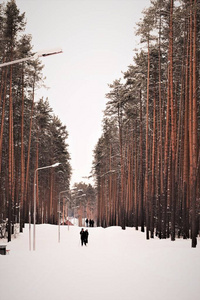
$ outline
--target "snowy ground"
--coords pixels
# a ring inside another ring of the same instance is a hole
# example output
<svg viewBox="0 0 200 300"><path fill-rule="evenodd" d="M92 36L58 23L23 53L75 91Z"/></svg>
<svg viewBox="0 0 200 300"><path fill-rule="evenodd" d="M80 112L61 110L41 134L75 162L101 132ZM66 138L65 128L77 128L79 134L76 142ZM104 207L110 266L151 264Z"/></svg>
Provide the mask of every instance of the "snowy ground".
<svg viewBox="0 0 200 300"><path fill-rule="evenodd" d="M36 225L36 251L29 251L29 233L27 224L23 234L20 234L8 244L4 241L10 251L9 255L0 255L0 299L5 300L53 300L57 299L70 300L140 300L190 300L200 300L200 238L196 249L192 249L190 240L176 240L176 241L152 239L147 241L144 234L132 228L127 228L124 232L120 227L100 228L89 228L89 243L87 247L80 245L79 236L80 228L75 226L61 226L61 240L58 244L58 227L53 225ZM4 244L1 239L0 244Z"/></svg>

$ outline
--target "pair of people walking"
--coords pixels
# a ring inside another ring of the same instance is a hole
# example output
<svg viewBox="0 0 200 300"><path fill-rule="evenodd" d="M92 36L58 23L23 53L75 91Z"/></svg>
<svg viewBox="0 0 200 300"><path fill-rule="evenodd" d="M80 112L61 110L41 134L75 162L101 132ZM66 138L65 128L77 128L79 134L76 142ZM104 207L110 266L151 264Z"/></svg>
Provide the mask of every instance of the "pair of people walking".
<svg viewBox="0 0 200 300"><path fill-rule="evenodd" d="M81 243L82 247L84 243L85 246L87 246L89 233L87 229L84 231L83 227L80 232Z"/></svg>
<svg viewBox="0 0 200 300"><path fill-rule="evenodd" d="M89 227L94 227L94 220L88 219L90 220L86 219L85 221L86 223L87 228L89 223Z"/></svg>

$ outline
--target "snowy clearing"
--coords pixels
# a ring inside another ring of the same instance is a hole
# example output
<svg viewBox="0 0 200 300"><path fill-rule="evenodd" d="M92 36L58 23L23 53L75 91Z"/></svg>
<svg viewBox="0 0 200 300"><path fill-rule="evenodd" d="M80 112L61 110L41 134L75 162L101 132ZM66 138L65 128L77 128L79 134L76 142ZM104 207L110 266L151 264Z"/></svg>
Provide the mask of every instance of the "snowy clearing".
<svg viewBox="0 0 200 300"><path fill-rule="evenodd" d="M0 255L0 299L5 300L51 300L56 299L81 300L100 300L104 299L119 300L155 300L159 299L166 300L186 300L190 299L197 300L200 296L200 238L196 249L191 248L191 240L178 239L174 242L167 240L152 239L147 241L144 234L132 228L127 228L124 232L120 227L98 228L89 228L89 243L87 247L80 245L79 233L81 228L74 226L61 226L61 240L58 244L58 225L36 225L36 251L29 251L29 234L28 225L24 228L24 233L19 235L9 243L0 239L0 244L7 244L7 249L11 249L9 255Z"/></svg>

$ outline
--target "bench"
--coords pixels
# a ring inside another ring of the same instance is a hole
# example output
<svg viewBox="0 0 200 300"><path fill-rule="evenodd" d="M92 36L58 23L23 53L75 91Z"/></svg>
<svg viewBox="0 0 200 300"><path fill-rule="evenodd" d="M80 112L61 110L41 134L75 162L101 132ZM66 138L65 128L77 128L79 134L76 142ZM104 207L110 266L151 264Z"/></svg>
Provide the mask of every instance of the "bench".
<svg viewBox="0 0 200 300"><path fill-rule="evenodd" d="M6 255L6 246L8 245L0 245L0 255Z"/></svg>

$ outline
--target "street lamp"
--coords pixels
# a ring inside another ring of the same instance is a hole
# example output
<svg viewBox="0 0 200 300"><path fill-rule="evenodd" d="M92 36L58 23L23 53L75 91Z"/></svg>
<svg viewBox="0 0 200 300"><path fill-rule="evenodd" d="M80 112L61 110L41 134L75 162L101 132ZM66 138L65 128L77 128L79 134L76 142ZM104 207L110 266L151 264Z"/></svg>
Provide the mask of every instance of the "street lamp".
<svg viewBox="0 0 200 300"><path fill-rule="evenodd" d="M20 231L20 203L19 206L17 202L15 206L14 204L15 211L14 218L15 216L14 231L14 238L16 238L17 228L17 222L19 225L18 229L19 227L19 233ZM17 220L17 214L16 209L18 209L18 223Z"/></svg>
<svg viewBox="0 0 200 300"><path fill-rule="evenodd" d="M63 52L61 48L57 48L57 49L48 50L46 51L42 51L38 52L33 55L29 57L16 60L8 62L6 62L2 64L0 64L0 68L6 66L14 64L23 62L29 60L36 59L40 57L50 56L51 55L58 54Z"/></svg>
<svg viewBox="0 0 200 300"><path fill-rule="evenodd" d="M48 166L37 168L35 169L34 178L34 221L33 236L33 250L35 250L35 235L36 229L35 231L36 219L36 175L38 170L46 169L48 168L52 168L56 167L60 165L60 163L55 163L55 164Z"/></svg>
<svg viewBox="0 0 200 300"><path fill-rule="evenodd" d="M69 221L70 223L69 218L69 202L71 202L71 201L67 196L66 198L68 202L67 210L67 214L68 226L68 232L69 230Z"/></svg>
<svg viewBox="0 0 200 300"><path fill-rule="evenodd" d="M59 216L58 214L58 242L60 242L60 197L62 193L65 193L70 191L68 190L63 190L65 191L61 191L59 194L59 199L58 212Z"/></svg>

